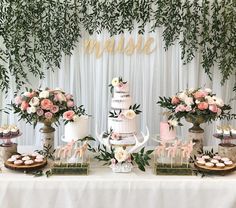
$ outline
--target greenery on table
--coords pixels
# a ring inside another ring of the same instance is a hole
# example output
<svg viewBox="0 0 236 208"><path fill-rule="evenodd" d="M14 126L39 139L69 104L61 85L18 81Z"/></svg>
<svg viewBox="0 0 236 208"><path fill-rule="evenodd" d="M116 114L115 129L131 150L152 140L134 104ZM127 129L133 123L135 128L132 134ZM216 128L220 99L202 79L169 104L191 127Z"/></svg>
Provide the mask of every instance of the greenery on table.
<svg viewBox="0 0 236 208"><path fill-rule="evenodd" d="M96 154L96 156L94 158L100 161L106 162L102 165L111 165L111 160L114 159L115 159L115 148L112 147L108 148L104 145L100 146L99 144L98 147L99 148L93 148L90 146L88 150ZM152 154L153 150L149 150L145 151L145 147L143 147L139 152L135 153L131 153L131 163L135 163L134 162L138 165L138 167L141 171L145 171L145 166L150 166L149 162L147 162L151 159L150 156Z"/></svg>
<svg viewBox="0 0 236 208"><path fill-rule="evenodd" d="M54 70L60 67L61 58L63 53L70 56L80 36L82 36L82 28L86 30L89 34L99 33L103 30L107 30L111 35L120 34L126 31L132 32L135 22L138 27L139 33L144 33L144 31L153 31L158 27L163 27L163 38L165 42L165 48L167 49L177 41L179 42L182 50L182 58L185 63L189 63L195 56L200 51L203 69L211 79L212 75L212 70L215 65L219 66L220 72L222 76L221 84L224 84L228 78L236 73L236 0L142 0L115 0L111 1L77 0L37 0L33 1L29 0L2 0L0 4L0 42L2 42L0 50L0 89L7 91L10 86L10 82L11 76L17 85L17 90L29 80L29 75L31 74L41 79L45 76L45 70Z"/></svg>

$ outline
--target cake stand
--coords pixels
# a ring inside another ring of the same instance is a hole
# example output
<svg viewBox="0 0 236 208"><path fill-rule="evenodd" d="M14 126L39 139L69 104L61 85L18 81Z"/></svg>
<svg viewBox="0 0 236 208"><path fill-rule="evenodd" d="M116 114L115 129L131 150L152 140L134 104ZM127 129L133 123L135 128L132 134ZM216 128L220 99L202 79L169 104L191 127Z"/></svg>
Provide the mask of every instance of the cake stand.
<svg viewBox="0 0 236 208"><path fill-rule="evenodd" d="M19 135L4 137L0 137L0 140L2 140L2 144L0 146L0 158L4 161L5 161L10 157L11 157L12 154L17 152L17 144L12 141L12 140L21 136L23 134L21 133L17 134Z"/></svg>
<svg viewBox="0 0 236 208"><path fill-rule="evenodd" d="M234 140L236 140L236 136L235 134L231 135L226 135L228 136L221 134L213 134L214 137L221 140L221 142L218 146L218 151L219 155L223 157L227 157L231 159L234 162L236 162L236 144L230 143Z"/></svg>

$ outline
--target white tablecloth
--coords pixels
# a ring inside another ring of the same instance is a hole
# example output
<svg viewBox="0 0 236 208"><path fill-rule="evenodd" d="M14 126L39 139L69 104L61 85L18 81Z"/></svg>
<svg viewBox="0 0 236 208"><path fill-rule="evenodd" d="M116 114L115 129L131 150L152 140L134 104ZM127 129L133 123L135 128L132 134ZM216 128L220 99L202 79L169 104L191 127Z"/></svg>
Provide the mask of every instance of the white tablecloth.
<svg viewBox="0 0 236 208"><path fill-rule="evenodd" d="M22 173L18 173L4 169L0 176L0 208L81 208L116 208L120 207L135 208L167 208L171 207L178 208L232 208L236 207L236 174L232 174L224 177L207 177L203 178L194 176L157 176L152 173L151 168L144 173L135 168L133 172L128 174L124 174L112 173L109 168L92 168L89 176L52 176L48 178L44 177L40 177L36 178L30 175L26 175Z"/></svg>

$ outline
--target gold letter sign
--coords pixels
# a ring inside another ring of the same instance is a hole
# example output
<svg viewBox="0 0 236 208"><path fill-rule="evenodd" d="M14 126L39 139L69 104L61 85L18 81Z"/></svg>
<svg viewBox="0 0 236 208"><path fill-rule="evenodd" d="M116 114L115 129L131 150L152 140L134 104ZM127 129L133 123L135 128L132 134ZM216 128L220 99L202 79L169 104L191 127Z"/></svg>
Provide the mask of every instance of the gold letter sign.
<svg viewBox="0 0 236 208"><path fill-rule="evenodd" d="M97 40L93 39L86 39L84 42L84 52L90 54L95 53L96 57L97 58L98 58L102 57L103 53L111 53L109 54L123 53L130 56L132 55L136 52L138 53L142 53L148 55L152 53L156 48L155 43L155 39L152 37L145 38L141 35L138 36L137 40L136 40L132 37L125 39L124 35L121 35L117 37L119 38L112 37L102 41Z"/></svg>

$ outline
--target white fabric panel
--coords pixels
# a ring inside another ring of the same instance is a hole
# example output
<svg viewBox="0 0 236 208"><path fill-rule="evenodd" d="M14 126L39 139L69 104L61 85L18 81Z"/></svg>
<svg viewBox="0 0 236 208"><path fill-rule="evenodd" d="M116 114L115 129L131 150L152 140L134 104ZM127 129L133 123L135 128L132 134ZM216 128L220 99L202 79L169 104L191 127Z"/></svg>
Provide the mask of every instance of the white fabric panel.
<svg viewBox="0 0 236 208"><path fill-rule="evenodd" d="M98 125L99 132L107 129L107 118L110 107L110 94L108 89L108 85L114 76L121 76L129 82L132 96L135 103L140 103L143 112L140 117L140 127L144 132L146 124L152 135L159 133L159 122L163 119L161 114L163 110L156 104L159 96L172 96L178 91L190 87L200 87L204 86L212 88L215 93L223 98L226 103L232 97L236 95L232 91L233 85L236 77L232 76L223 87L220 84L220 73L215 65L212 81L211 82L201 67L201 54L197 54L196 58L189 64L184 66L181 60L181 51L178 44L174 45L167 51L164 50L164 44L162 36L162 28L151 34L147 33L144 34L144 40L150 36L155 38L156 49L151 55L146 55L139 53L135 53L131 56L123 54L109 54L104 52L101 58L97 59L94 54L84 54L83 44L85 39L96 39L104 41L109 38L109 34L105 32L99 35L89 36L85 31L82 35L83 38L73 52L72 57L63 56L62 60L61 69L54 72L47 71L45 80L39 80L31 79L31 87L38 87L40 84L45 87L59 87L70 93L74 94L77 104L83 104L90 115L92 115L91 120L91 133L95 136L95 125ZM37 126L35 131L30 125L26 125L23 120L19 124L24 134L18 141L21 144L33 145L32 144L40 145L40 140L38 130L40 125ZM206 135L205 144L210 145L216 144L216 140L212 138L212 134L215 130L216 125L222 123L218 121L208 125L202 125L206 131ZM11 116L1 115L1 124L8 122L10 123L18 121L15 115L9 114ZM56 130L56 135L55 144L60 144L60 137L63 133L63 125L61 124ZM183 122L187 125L178 129L178 135L185 138L190 124ZM1 97L0 108L9 103L13 95L11 91L8 98L4 100L4 95L0 94ZM130 37L137 39L138 35L136 30L132 34L124 33L126 43ZM236 111L236 101L230 104L232 105L234 114ZM151 140L148 144L154 144ZM231 122L236 125L235 121Z"/></svg>
<svg viewBox="0 0 236 208"><path fill-rule="evenodd" d="M15 207L20 208L30 207L39 208L75 208L79 207L94 208L108 208L112 207L117 208L141 208L145 207L152 208L200 208L206 208L210 207L219 208L231 208L235 207L236 201L236 185L235 174L222 177L207 177L203 178L194 176L155 176L149 169L144 173L136 169L131 174L124 174L112 173L109 168L93 168L89 176L51 176L50 178L42 177L37 178L27 175L14 173L10 171L4 171L0 176L0 195L1 207L7 208L11 208Z"/></svg>

